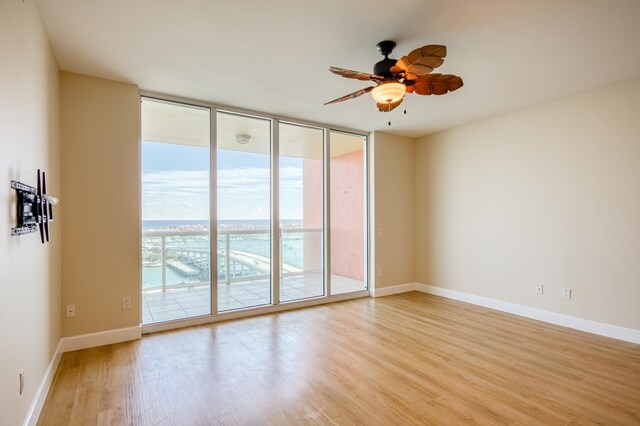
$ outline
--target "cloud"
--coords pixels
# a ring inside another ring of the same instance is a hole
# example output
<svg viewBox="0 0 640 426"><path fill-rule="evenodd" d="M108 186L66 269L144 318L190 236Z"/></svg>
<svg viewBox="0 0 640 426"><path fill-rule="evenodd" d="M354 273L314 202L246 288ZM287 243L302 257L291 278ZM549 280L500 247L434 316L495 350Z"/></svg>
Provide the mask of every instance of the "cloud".
<svg viewBox="0 0 640 426"><path fill-rule="evenodd" d="M164 170L162 171L144 171L142 175L142 203L143 219L203 219L209 217L209 181L208 170Z"/></svg>
<svg viewBox="0 0 640 426"><path fill-rule="evenodd" d="M142 172L142 196L143 218L148 219L162 219L199 218L208 217L210 191L209 170L153 170ZM252 218L263 217L270 208L270 169L255 167L220 168L217 173L217 186L218 206L220 215L229 218ZM287 216L302 216L303 171L302 167L286 166L279 169L282 210L288 212Z"/></svg>
<svg viewBox="0 0 640 426"><path fill-rule="evenodd" d="M222 195L226 192L236 194L269 194L270 190L270 172L268 168L254 168L223 168L218 170L217 179L218 192Z"/></svg>

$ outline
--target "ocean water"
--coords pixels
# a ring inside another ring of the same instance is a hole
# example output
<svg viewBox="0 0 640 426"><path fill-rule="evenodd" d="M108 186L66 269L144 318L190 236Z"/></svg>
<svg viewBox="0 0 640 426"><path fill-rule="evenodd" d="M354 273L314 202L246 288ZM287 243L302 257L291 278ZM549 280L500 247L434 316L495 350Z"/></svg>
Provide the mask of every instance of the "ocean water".
<svg viewBox="0 0 640 426"><path fill-rule="evenodd" d="M163 229L170 228L177 228L186 226L199 225L203 225L208 226L210 220L142 220L142 226L143 230Z"/></svg>
<svg viewBox="0 0 640 426"><path fill-rule="evenodd" d="M209 220L190 220L142 220L142 226L143 230L174 228L197 225L202 226L209 226ZM260 219L254 220L250 219L234 220L224 220L218 220L218 224L227 227L234 225L241 227L248 227L250 226L260 228L268 227L271 222L267 219L264 220ZM297 219L291 220L281 220L281 223L286 226L301 226L303 220Z"/></svg>

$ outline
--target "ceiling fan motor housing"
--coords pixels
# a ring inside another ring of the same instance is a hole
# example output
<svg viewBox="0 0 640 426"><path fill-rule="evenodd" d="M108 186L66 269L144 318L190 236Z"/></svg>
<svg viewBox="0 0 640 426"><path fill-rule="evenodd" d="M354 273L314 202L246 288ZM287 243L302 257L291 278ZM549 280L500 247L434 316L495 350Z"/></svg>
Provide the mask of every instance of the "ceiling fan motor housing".
<svg viewBox="0 0 640 426"><path fill-rule="evenodd" d="M396 64L397 60L395 59L391 59L387 56L392 52L396 45L394 41L389 40L385 40L380 42L376 45L377 49L386 58L374 64L373 74L389 78L393 76L390 72L390 68Z"/></svg>
<svg viewBox="0 0 640 426"><path fill-rule="evenodd" d="M393 77L393 75L390 71L390 68L396 64L397 60L389 58L385 58L374 65L373 74L384 77L389 78Z"/></svg>

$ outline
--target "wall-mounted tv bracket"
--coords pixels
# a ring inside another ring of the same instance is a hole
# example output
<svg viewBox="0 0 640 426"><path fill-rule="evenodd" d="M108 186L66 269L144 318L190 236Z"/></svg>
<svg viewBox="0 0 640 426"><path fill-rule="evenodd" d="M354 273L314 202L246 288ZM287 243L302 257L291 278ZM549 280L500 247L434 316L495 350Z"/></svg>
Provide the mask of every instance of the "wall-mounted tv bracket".
<svg viewBox="0 0 640 426"><path fill-rule="evenodd" d="M46 174L38 169L37 175L38 179L36 188L14 180L11 181L11 188L15 189L17 193L17 226L11 229L11 236L17 236L34 232L39 228L42 243L49 242L49 224L53 219L53 211L52 206L58 204L58 199L46 194Z"/></svg>

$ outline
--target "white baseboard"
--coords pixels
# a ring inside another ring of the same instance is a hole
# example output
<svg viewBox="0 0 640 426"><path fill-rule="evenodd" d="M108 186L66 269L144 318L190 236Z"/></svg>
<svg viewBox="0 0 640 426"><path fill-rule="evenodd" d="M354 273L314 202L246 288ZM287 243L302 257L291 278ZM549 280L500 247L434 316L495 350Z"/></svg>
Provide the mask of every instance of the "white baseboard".
<svg viewBox="0 0 640 426"><path fill-rule="evenodd" d="M134 340L141 339L141 326L135 326L124 328L104 331L69 337L62 338L60 348L61 352L66 352L100 346Z"/></svg>
<svg viewBox="0 0 640 426"><path fill-rule="evenodd" d="M110 344L139 339L141 338L141 327L139 326L124 328L64 338L61 338L50 362L45 372L45 374L37 390L24 422L24 426L31 426L36 425L63 353L71 351Z"/></svg>
<svg viewBox="0 0 640 426"><path fill-rule="evenodd" d="M382 297L406 292L415 291L417 283L405 283L407 284L393 285L395 286L384 287L376 289L371 289L370 293L372 297Z"/></svg>
<svg viewBox="0 0 640 426"><path fill-rule="evenodd" d="M60 340L51 360L45 372L45 374L37 390L26 417L24 421L24 426L35 426L39 417L50 387L58 367L62 354L60 350L61 346L61 342Z"/></svg>
<svg viewBox="0 0 640 426"><path fill-rule="evenodd" d="M633 343L640 344L640 330L599 322L518 304L472 294L419 283L410 283L372 290L372 296L378 297L413 291L418 291L468 303L493 309L549 323Z"/></svg>
<svg viewBox="0 0 640 426"><path fill-rule="evenodd" d="M424 284L416 284L415 290L422 292L444 297L513 314L586 332L629 342L640 344L640 330L633 329L571 316L563 314L490 298Z"/></svg>

